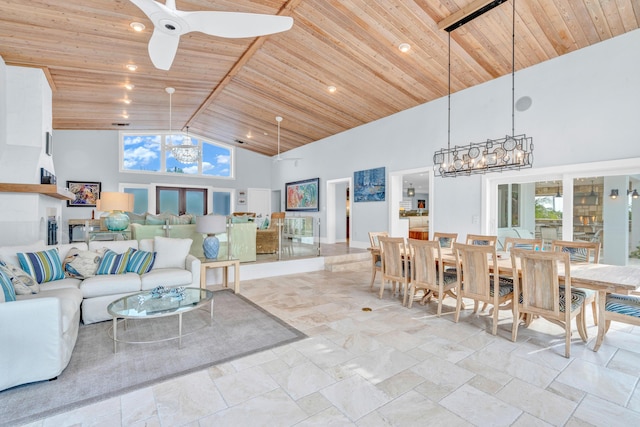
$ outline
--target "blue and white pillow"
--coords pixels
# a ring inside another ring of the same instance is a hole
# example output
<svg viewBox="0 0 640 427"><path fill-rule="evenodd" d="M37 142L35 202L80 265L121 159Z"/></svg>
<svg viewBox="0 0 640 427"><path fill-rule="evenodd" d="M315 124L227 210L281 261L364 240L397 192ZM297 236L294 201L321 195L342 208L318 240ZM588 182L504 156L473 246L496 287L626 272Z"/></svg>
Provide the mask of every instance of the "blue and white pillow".
<svg viewBox="0 0 640 427"><path fill-rule="evenodd" d="M132 252L134 249L130 248L122 254L118 254L110 249L106 249L102 255L102 259L95 275L123 274L127 272L127 264Z"/></svg>
<svg viewBox="0 0 640 427"><path fill-rule="evenodd" d="M34 278L18 267L12 264L0 260L0 269L11 281L16 295L38 294L40 290L40 286Z"/></svg>
<svg viewBox="0 0 640 427"><path fill-rule="evenodd" d="M143 274L148 272L152 269L155 262L156 256L156 252L150 252L133 249L127 265L126 271L135 273L139 274Z"/></svg>
<svg viewBox="0 0 640 427"><path fill-rule="evenodd" d="M57 280L64 279L64 272L60 258L57 249L53 248L45 251L26 253L17 253L21 268L35 279L40 284L46 282Z"/></svg>
<svg viewBox="0 0 640 427"><path fill-rule="evenodd" d="M14 288L11 279L2 271L0 271L0 302L9 302L16 301L16 296Z"/></svg>

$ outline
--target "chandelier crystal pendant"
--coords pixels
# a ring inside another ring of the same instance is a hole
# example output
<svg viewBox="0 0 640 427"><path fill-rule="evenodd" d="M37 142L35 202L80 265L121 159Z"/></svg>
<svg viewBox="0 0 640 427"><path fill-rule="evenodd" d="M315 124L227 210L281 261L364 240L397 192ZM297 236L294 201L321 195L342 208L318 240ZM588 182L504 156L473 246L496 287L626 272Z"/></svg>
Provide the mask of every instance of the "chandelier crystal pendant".
<svg viewBox="0 0 640 427"><path fill-rule="evenodd" d="M451 129L451 31L463 24L457 25L453 24L445 29L449 35L448 53L449 57L448 68L449 73L448 80L448 124L447 147L436 151L433 157L435 174L444 177L454 177L460 175L467 175L516 169L531 168L533 164L533 139L525 134L515 135L515 0L513 0L512 21L512 68L511 72L512 78L512 124L511 135L507 135L503 138L493 139L461 146L451 147L450 139ZM503 2L494 2L496 6Z"/></svg>
<svg viewBox="0 0 640 427"><path fill-rule="evenodd" d="M177 161L183 164L190 164L197 163L200 157L201 151L198 145L194 144L188 133L188 126L186 127L187 131L185 136L183 137L181 145L171 145L171 154ZM172 96L176 89L168 86L165 90L169 95L169 136L172 142L174 137L172 130Z"/></svg>

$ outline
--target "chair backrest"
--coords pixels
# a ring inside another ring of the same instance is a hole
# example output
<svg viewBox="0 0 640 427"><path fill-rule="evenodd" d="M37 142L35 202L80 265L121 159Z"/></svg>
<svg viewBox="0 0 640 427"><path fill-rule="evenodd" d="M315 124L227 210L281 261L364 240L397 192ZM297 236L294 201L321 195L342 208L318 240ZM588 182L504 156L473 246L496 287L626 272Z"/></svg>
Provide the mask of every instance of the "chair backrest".
<svg viewBox="0 0 640 427"><path fill-rule="evenodd" d="M509 251L515 248L519 249L536 250L542 250L542 239L514 238L516 237L506 237L504 243L504 250Z"/></svg>
<svg viewBox="0 0 640 427"><path fill-rule="evenodd" d="M548 252L527 250L514 248L511 252L514 282L514 295L521 295L518 304L518 311L566 321L570 324L570 309L561 314L560 307L560 285L558 275L558 263L563 264L565 278L563 282L565 295L570 296L571 292L570 263L569 254L565 252Z"/></svg>
<svg viewBox="0 0 640 427"><path fill-rule="evenodd" d="M454 250L458 266L462 269L462 285L459 289L460 295L477 300L491 302L491 271L498 271L496 249L495 245L474 245L455 243Z"/></svg>
<svg viewBox="0 0 640 427"><path fill-rule="evenodd" d="M483 235L467 234L466 239L466 245L487 245L495 247L497 240L497 236L493 235Z"/></svg>
<svg viewBox="0 0 640 427"><path fill-rule="evenodd" d="M572 241L553 240L552 243L552 251L565 252L569 254L569 258L571 262L576 262L599 263L600 243L598 242Z"/></svg>
<svg viewBox="0 0 640 427"><path fill-rule="evenodd" d="M408 242L411 253L411 275L412 281L417 287L421 284L425 284L432 288L436 287L438 282L437 274L437 265L441 258L441 250L439 241L432 241L413 239L409 239Z"/></svg>
<svg viewBox="0 0 640 427"><path fill-rule="evenodd" d="M398 281L405 281L405 271L407 271L407 257L404 255L408 254L404 237L379 237L381 260L381 269L384 279Z"/></svg>
<svg viewBox="0 0 640 427"><path fill-rule="evenodd" d="M438 241L441 247L447 248L451 248L456 241L457 241L458 233L450 233L434 232L433 237L433 241Z"/></svg>
<svg viewBox="0 0 640 427"><path fill-rule="evenodd" d="M273 229L277 228L278 224L278 222L282 222L282 221L285 217L286 213L284 212L273 212L271 215L270 223L269 224L268 229Z"/></svg>
<svg viewBox="0 0 640 427"><path fill-rule="evenodd" d="M369 232L370 246L372 248L379 248L379 240L378 242L379 237L389 237L389 236L388 232Z"/></svg>

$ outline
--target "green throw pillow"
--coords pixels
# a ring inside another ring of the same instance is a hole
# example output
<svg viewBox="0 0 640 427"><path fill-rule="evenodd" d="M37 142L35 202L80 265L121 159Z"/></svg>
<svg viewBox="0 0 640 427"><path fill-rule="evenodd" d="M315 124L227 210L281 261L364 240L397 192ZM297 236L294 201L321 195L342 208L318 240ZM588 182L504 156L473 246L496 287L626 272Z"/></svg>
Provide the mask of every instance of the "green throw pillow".
<svg viewBox="0 0 640 427"><path fill-rule="evenodd" d="M149 272L152 268L155 262L156 252L152 252L142 251L133 249L127 265L126 271L135 273L139 274L143 274Z"/></svg>
<svg viewBox="0 0 640 427"><path fill-rule="evenodd" d="M98 275L123 274L127 272L128 261L134 249L130 248L122 254L118 254L110 249L104 248L107 249L103 252L102 259L96 273Z"/></svg>

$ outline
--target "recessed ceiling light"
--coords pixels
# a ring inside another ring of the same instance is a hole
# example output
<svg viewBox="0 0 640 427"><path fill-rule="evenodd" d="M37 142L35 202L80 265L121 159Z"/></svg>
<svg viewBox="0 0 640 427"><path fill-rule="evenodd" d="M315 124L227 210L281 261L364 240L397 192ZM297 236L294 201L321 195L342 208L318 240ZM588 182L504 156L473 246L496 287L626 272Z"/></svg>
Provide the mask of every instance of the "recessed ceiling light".
<svg viewBox="0 0 640 427"><path fill-rule="evenodd" d="M135 85L128 83L127 83L123 86L128 90L132 90L135 86Z"/></svg>
<svg viewBox="0 0 640 427"><path fill-rule="evenodd" d="M252 138L252 136L251 132L250 132L246 134L246 136L249 140L250 139Z"/></svg>
<svg viewBox="0 0 640 427"><path fill-rule="evenodd" d="M122 100L124 101L123 102L126 104L131 104L131 100L127 98L126 98Z"/></svg>
<svg viewBox="0 0 640 427"><path fill-rule="evenodd" d="M128 119L129 117L128 113L125 111L124 111L122 115L123 118Z"/></svg>
<svg viewBox="0 0 640 427"><path fill-rule="evenodd" d="M132 22L131 21L130 26L134 31L139 32L143 31L146 28L145 25L139 22Z"/></svg>
<svg viewBox="0 0 640 427"><path fill-rule="evenodd" d="M337 90L338 89L334 86L328 86L328 88L327 88L330 93L335 93Z"/></svg>
<svg viewBox="0 0 640 427"><path fill-rule="evenodd" d="M411 48L411 46L407 43L401 43L398 47L399 50L404 53L408 52Z"/></svg>
<svg viewBox="0 0 640 427"><path fill-rule="evenodd" d="M136 71L138 67L136 66L138 65L132 64L127 64L126 67L129 71Z"/></svg>

